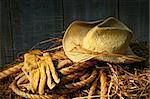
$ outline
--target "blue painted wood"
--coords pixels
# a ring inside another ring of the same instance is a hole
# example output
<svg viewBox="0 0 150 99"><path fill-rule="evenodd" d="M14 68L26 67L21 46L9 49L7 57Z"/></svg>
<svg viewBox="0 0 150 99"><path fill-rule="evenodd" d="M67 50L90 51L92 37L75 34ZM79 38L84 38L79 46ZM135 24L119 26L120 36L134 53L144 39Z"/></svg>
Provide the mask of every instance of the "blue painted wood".
<svg viewBox="0 0 150 99"><path fill-rule="evenodd" d="M64 20L65 28L67 28L67 27L70 23L71 22L74 20L80 20L89 21L102 19L110 16L118 17L118 5L117 7L118 2L117 1L119 0L64 0L63 5L64 3Z"/></svg>
<svg viewBox="0 0 150 99"><path fill-rule="evenodd" d="M63 14L62 8L62 4L60 0L24 0L20 0L18 4L20 10L17 12L20 13L16 16L16 13L14 16L15 19L15 15L18 19L19 20L18 22L14 21L12 22L14 23L13 27L14 31L13 33L14 51L15 55L16 55L21 52L25 52L30 49L33 45L52 36L57 36L55 32L59 32L63 30L63 21L62 12ZM20 25L15 25L15 24L19 24ZM16 28L17 26L17 30Z"/></svg>
<svg viewBox="0 0 150 99"><path fill-rule="evenodd" d="M13 41L12 37L11 24L10 19L11 21L10 16L10 9L9 11L10 7L9 4L9 0L1 0L0 3L1 3L0 6L1 4L0 11L1 14L0 19L0 25L1 23L0 28L1 26L0 31L0 40L1 38L0 43L0 48L1 58L0 58L1 60L0 67L7 63L8 63L12 62L13 58Z"/></svg>
<svg viewBox="0 0 150 99"><path fill-rule="evenodd" d="M27 51L35 44L50 37L62 36L63 35L59 33L66 29L69 24L73 21L79 19L77 20L91 21L105 18L111 16L118 18L129 26L135 33L136 39L139 41L148 41L149 35L148 29L149 29L148 21L149 15L148 8L149 4L148 1L150 0L0 0L0 66L3 64L9 63L13 61L14 57L16 57L18 53ZM44 45L39 47L42 48L46 49L49 45Z"/></svg>
<svg viewBox="0 0 150 99"><path fill-rule="evenodd" d="M119 18L125 23L133 30L135 36L134 40L135 39L138 41L149 41L149 20L148 22L149 16L149 0L119 0Z"/></svg>
<svg viewBox="0 0 150 99"><path fill-rule="evenodd" d="M1 22L2 12L1 14L2 8L2 3L0 3L0 67L2 67L2 61L3 63L2 58L2 49L1 51L2 47L2 32L1 34L2 30L2 26Z"/></svg>

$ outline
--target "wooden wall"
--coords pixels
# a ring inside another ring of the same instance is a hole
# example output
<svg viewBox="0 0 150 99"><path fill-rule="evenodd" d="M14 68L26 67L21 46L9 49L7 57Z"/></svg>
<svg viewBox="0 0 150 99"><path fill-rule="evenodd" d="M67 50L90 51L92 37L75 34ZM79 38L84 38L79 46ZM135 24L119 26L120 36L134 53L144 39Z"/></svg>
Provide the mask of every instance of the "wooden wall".
<svg viewBox="0 0 150 99"><path fill-rule="evenodd" d="M47 39L50 37L56 37L62 35L60 32L66 29L70 22L77 19L87 21L97 20L111 16L118 18L129 26L134 31L136 40L141 41L149 41L149 20L148 22L149 16L149 0L0 0L0 66L3 66L4 64L12 62L12 61L18 54L23 53L30 49L33 45L42 40Z"/></svg>

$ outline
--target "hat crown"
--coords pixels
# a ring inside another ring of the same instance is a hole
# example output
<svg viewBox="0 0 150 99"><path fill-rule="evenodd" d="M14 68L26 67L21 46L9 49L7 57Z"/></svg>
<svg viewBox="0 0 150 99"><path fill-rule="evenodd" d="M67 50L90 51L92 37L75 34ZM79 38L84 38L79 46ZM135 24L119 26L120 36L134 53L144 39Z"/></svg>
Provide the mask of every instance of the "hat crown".
<svg viewBox="0 0 150 99"><path fill-rule="evenodd" d="M84 38L83 39L83 48L96 52L101 52L105 51L113 53L124 53L127 49L132 37L132 35L131 30L118 20L114 18L110 17L112 18L109 18L96 26L90 30L88 32Z"/></svg>
<svg viewBox="0 0 150 99"><path fill-rule="evenodd" d="M95 27L88 32L87 34L83 39L82 47L86 49L90 50L94 52L101 52L106 51L112 53L124 53L127 49L132 37L132 34L126 30L120 29L121 28L111 27L112 28L108 27L99 27L97 26Z"/></svg>
<svg viewBox="0 0 150 99"><path fill-rule="evenodd" d="M68 57L70 59L75 62L83 62L89 60L93 58L104 61L112 62L116 63L131 62L142 60L140 58L136 59L128 58L127 58L128 56L126 55L133 55L133 53L128 53L129 44L132 38L132 32L128 27L118 20L112 17L111 17L104 20L100 20L92 22L79 21L75 21L71 23L65 32L63 39L63 46L65 53ZM125 55L127 59L121 57L123 56ZM101 52L109 52L107 53L100 53ZM114 54L114 53L118 53L119 54ZM94 53L94 52L98 52L98 53Z"/></svg>

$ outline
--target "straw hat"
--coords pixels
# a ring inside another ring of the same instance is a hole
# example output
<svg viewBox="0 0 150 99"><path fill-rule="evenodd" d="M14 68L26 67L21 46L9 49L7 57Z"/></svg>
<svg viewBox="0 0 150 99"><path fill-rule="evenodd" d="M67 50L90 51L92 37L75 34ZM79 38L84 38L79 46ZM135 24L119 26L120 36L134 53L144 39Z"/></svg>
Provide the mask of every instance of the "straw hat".
<svg viewBox="0 0 150 99"><path fill-rule="evenodd" d="M75 21L70 24L65 33L63 39L63 46L65 53L68 57L68 58L74 62L83 62L92 59L92 58L97 59L103 61L115 63L130 63L140 61L144 59L133 54L129 47L129 44L132 38L132 31L124 24L118 20L112 17L111 17L104 20L101 20L93 22Z"/></svg>

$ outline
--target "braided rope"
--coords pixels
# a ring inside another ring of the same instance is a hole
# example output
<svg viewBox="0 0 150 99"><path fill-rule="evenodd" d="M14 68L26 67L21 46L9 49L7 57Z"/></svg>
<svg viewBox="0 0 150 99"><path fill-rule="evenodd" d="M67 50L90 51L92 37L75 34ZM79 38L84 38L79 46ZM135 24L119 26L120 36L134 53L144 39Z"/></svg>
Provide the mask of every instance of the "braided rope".
<svg viewBox="0 0 150 99"><path fill-rule="evenodd" d="M6 70L0 72L0 79L1 79L10 75L17 72L22 68L23 64L24 63L18 63L20 64L16 64L12 67Z"/></svg>
<svg viewBox="0 0 150 99"><path fill-rule="evenodd" d="M98 77L92 84L89 90L88 95L88 99L92 99L92 97L90 96L94 95L94 94L96 90Z"/></svg>
<svg viewBox="0 0 150 99"><path fill-rule="evenodd" d="M42 95L32 94L26 93L18 89L16 82L17 84L17 80L20 78L18 77L15 78L19 78L17 79L16 79L11 83L9 87L10 87L13 91L14 92L18 95L26 98L35 99L47 99L45 98L49 99L52 99L52 95ZM19 75L18 74L18 76L19 76Z"/></svg>
<svg viewBox="0 0 150 99"><path fill-rule="evenodd" d="M86 79L78 82L77 82L65 85L58 88L56 89L58 90L54 90L54 93L58 94L56 93L61 94L59 93L64 94L72 93L72 92L77 90L86 85L92 82L93 82L96 77L97 73L96 70L93 70L92 74L90 75L91 76Z"/></svg>
<svg viewBox="0 0 150 99"><path fill-rule="evenodd" d="M89 83L90 83L95 79L97 74L96 70L93 70L92 74L90 75L91 76L86 79L82 81L73 83L71 84L65 85L66 88L68 88L72 89L76 87L80 87L80 88L88 84Z"/></svg>
<svg viewBox="0 0 150 99"><path fill-rule="evenodd" d="M62 75L67 75L71 74L80 70L80 71L90 67L94 66L93 63L93 62L88 61L86 62L80 63L76 63L68 67L67 67L60 69L60 73L64 74Z"/></svg>
<svg viewBox="0 0 150 99"><path fill-rule="evenodd" d="M60 84L65 84L70 81L73 80L74 80L83 75L86 71L84 69L83 71L74 73L75 74L72 74L65 76L62 77L61 80Z"/></svg>

